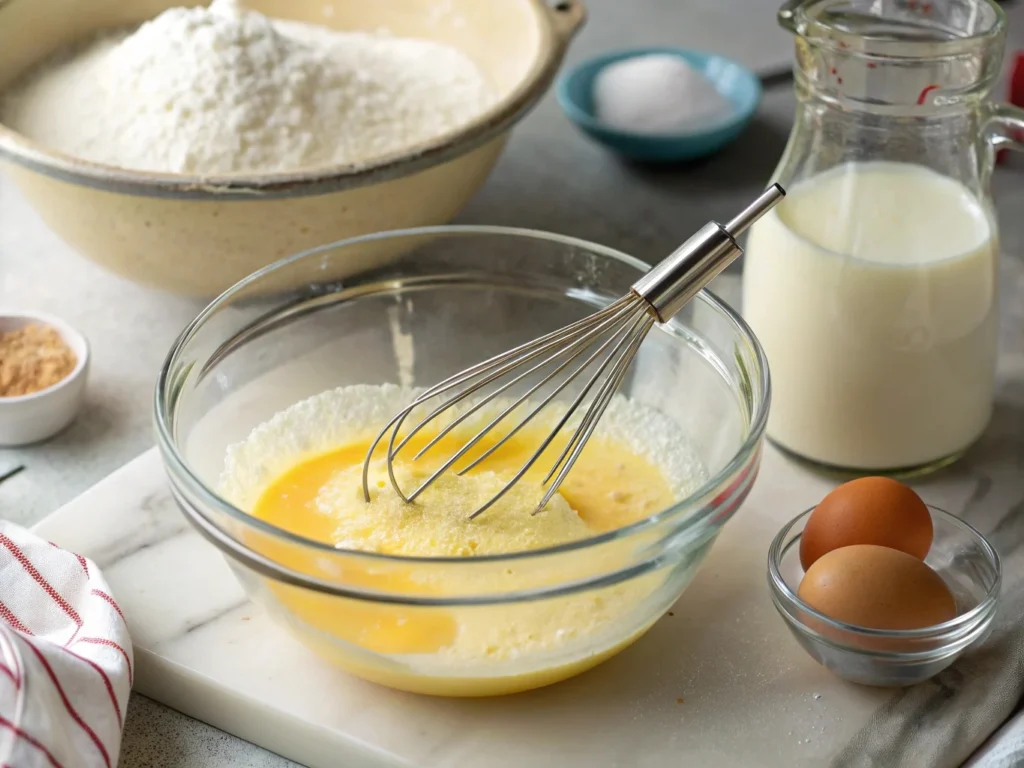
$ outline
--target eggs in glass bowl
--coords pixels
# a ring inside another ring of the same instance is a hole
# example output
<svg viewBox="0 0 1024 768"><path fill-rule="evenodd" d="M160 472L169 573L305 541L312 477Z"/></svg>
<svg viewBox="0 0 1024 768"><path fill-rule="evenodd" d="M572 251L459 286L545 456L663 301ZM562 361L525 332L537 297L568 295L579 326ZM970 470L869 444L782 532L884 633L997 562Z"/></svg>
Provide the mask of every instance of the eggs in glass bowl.
<svg viewBox="0 0 1024 768"><path fill-rule="evenodd" d="M999 555L978 531L952 514L925 504L913 490L890 478L862 478L840 486L815 507L800 514L779 532L769 550L768 577L773 603L802 647L816 660L842 678L859 683L886 687L911 685L936 675L966 650L987 638L996 609L1001 581Z"/></svg>

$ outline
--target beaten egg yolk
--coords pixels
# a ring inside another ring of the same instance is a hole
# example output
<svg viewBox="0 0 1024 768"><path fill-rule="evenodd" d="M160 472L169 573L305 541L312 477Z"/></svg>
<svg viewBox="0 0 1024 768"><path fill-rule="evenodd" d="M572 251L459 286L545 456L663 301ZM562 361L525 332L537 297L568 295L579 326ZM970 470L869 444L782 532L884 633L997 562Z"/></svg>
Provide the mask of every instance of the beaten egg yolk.
<svg viewBox="0 0 1024 768"><path fill-rule="evenodd" d="M547 548L626 526L670 506L676 499L661 469L625 444L605 438L591 439L553 500L538 515L531 515L542 493L540 482L566 445L557 438L530 471L502 500L472 521L468 515L501 488L524 465L547 433L526 428L515 434L462 476L455 473L494 446L501 435L483 440L410 505L392 490L382 458L371 463L371 503L363 500L362 467L370 441L357 442L299 462L264 488L251 514L299 536L345 548L402 556L467 557ZM366 678L405 689L459 695L460 691L421 685L366 667L355 657L340 658L334 637L380 655L445 655L454 662L497 662L520 658L523 652L551 650L568 637L578 637L614 622L638 597L625 585L553 600L517 604L445 608L398 605L334 597L275 582L267 584L287 611L327 637L303 637L304 641L332 660ZM372 558L342 566L281 541L260 541L257 547L273 559L299 572L364 589L408 595L439 596L491 591L500 592L542 586L536 573L511 567L491 570L469 586L442 566L432 572L422 564ZM464 444L458 437L447 435L414 462L408 461L435 435L417 434L394 462L399 483L408 494ZM571 676L595 664L639 636L640 632L622 645L544 675L544 679L515 679L496 693L531 688ZM574 575L546 573L541 579L572 582Z"/></svg>

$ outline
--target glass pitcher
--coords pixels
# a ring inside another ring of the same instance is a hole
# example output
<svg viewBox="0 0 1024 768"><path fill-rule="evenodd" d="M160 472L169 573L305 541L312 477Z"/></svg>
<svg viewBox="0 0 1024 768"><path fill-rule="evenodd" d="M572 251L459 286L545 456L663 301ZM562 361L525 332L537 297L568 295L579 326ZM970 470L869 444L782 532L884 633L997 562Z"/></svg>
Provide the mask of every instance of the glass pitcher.
<svg viewBox="0 0 1024 768"><path fill-rule="evenodd" d="M819 464L856 472L906 474L931 470L955 460L982 434L991 416L996 362L998 238L988 185L997 149L1014 145L1017 131L1024 128L1024 111L988 100L1002 61L1006 20L1000 7L988 0L792 0L779 11L780 24L796 35L796 121L774 179L788 189L788 197L750 231L744 271L744 313L767 352L774 388L767 435L784 450Z"/></svg>

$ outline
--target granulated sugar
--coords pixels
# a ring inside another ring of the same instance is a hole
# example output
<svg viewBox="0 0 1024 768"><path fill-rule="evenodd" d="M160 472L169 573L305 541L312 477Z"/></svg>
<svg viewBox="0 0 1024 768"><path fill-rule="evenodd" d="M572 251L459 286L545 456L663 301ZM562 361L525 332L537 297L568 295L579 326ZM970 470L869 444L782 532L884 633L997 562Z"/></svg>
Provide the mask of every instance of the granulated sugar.
<svg viewBox="0 0 1024 768"><path fill-rule="evenodd" d="M644 134L675 134L703 127L722 119L733 111L730 102L720 94L712 82L679 55L657 53L623 59L604 67L595 79L593 98L597 118L615 129Z"/></svg>
<svg viewBox="0 0 1024 768"><path fill-rule="evenodd" d="M363 164L425 143L480 116L496 97L475 64L456 49L430 41L358 32L336 32L323 27L269 18L240 8L234 0L215 0L209 8L171 8L132 32L104 36L35 70L4 99L0 115L5 125L51 148L82 159L133 169L203 175L286 170L329 164Z"/></svg>

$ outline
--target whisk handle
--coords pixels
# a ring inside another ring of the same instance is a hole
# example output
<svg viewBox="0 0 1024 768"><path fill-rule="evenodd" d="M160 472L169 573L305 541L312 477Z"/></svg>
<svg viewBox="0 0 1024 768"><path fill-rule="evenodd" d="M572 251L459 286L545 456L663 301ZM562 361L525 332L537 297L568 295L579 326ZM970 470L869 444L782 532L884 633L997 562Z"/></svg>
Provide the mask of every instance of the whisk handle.
<svg viewBox="0 0 1024 768"><path fill-rule="evenodd" d="M706 285L743 251L733 237L718 222L710 222L703 227L667 258L653 268L632 286L632 291L646 301L660 323L668 321Z"/></svg>
<svg viewBox="0 0 1024 768"><path fill-rule="evenodd" d="M702 289L743 252L735 239L783 198L785 193L780 185L774 184L725 226L715 222L709 222L665 259L654 267L632 286L632 292L644 299L659 322L667 322Z"/></svg>

